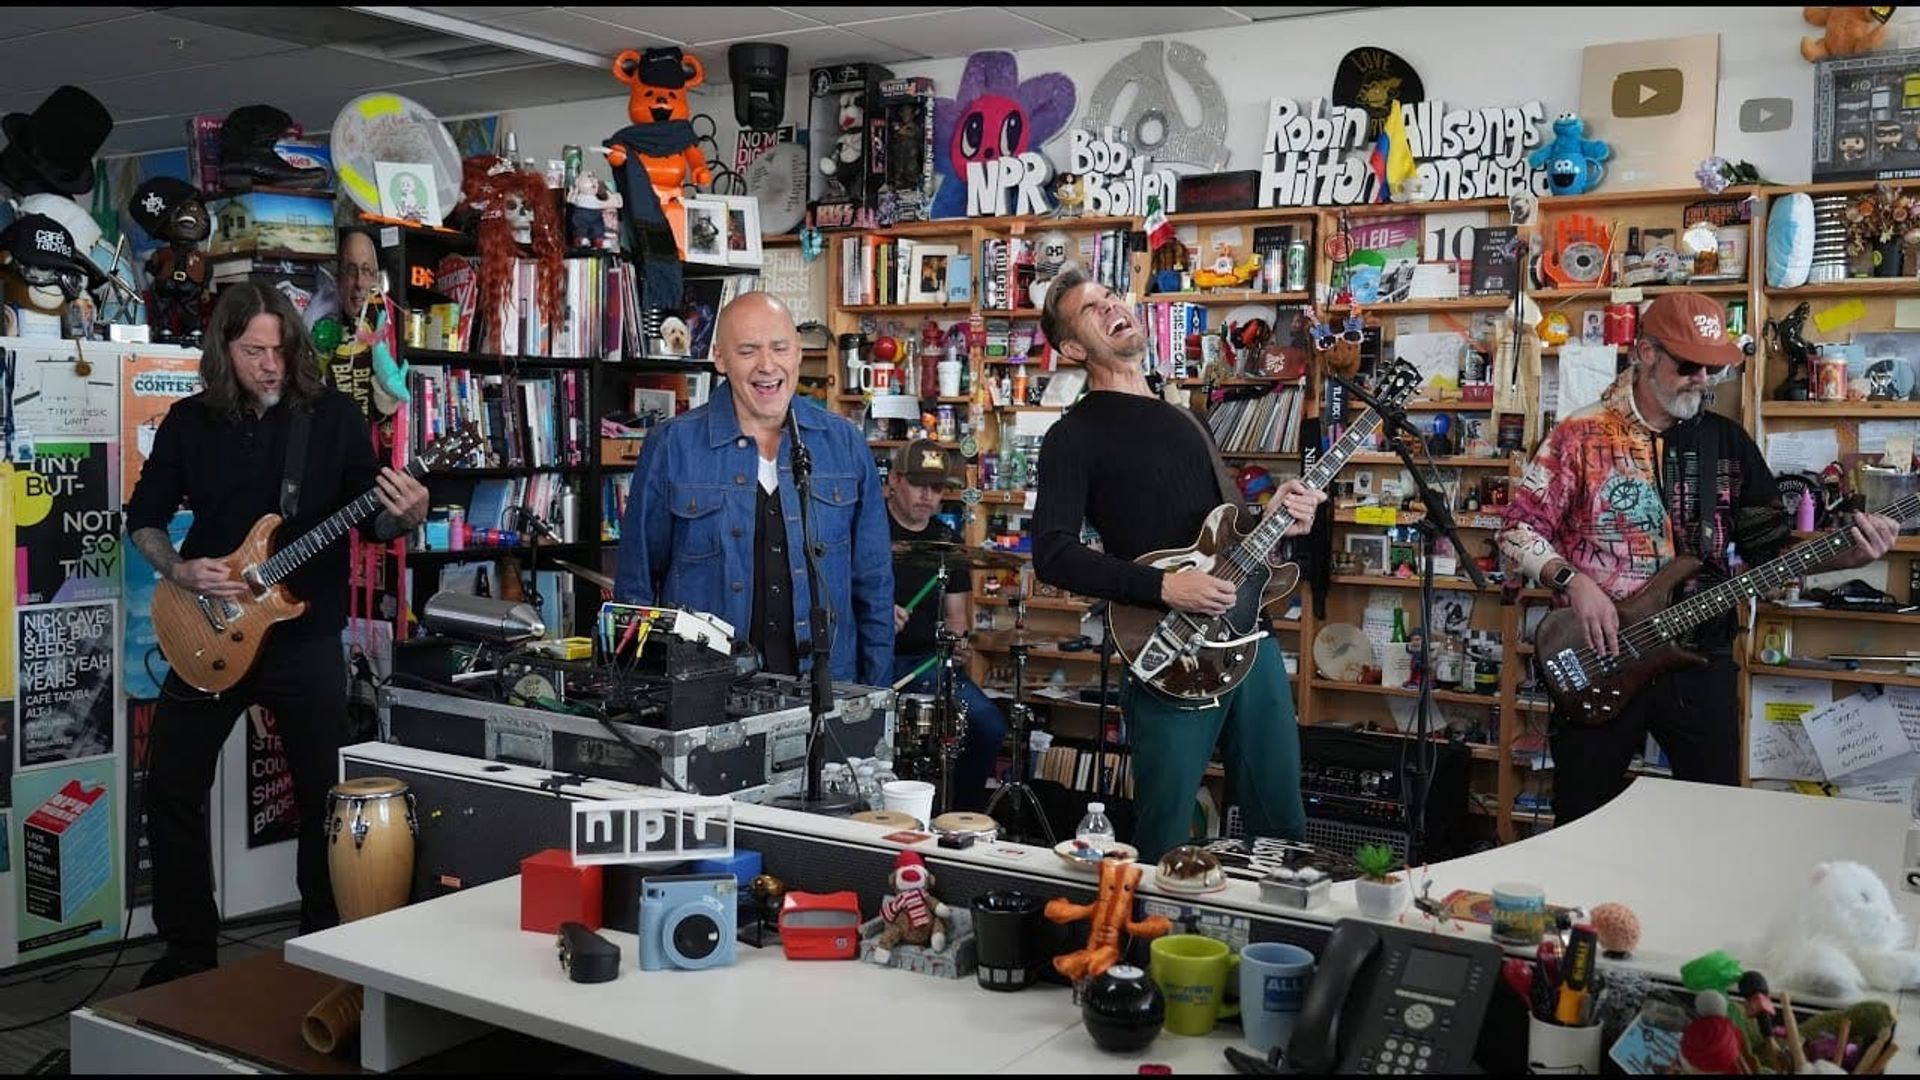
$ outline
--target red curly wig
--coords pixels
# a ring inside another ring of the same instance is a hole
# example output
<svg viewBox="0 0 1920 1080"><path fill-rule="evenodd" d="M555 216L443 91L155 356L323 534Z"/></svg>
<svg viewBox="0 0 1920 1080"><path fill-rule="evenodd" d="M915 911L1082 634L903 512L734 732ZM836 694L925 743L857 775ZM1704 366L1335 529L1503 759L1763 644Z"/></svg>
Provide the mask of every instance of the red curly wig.
<svg viewBox="0 0 1920 1080"><path fill-rule="evenodd" d="M463 163L462 198L478 217L474 225L477 238L481 311L487 313L496 343L504 336L502 309L511 294L514 260L522 254L503 212L508 194L517 194L533 208L531 250L537 266L537 295L541 314L551 330L557 331L564 309L564 240L553 195L540 175L516 170L495 155L467 157ZM503 171L493 172L496 165L508 165ZM517 352L517 346L502 351Z"/></svg>

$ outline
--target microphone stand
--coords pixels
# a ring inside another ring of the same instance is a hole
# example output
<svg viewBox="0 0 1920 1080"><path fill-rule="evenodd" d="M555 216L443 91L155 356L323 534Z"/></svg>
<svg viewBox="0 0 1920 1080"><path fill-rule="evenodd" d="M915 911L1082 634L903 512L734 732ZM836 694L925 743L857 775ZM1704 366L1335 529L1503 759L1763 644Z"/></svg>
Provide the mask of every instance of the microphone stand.
<svg viewBox="0 0 1920 1080"><path fill-rule="evenodd" d="M822 580L810 506L812 490L812 457L801 439L794 407L790 405L786 420L790 442L790 462L804 539L803 552L808 578L812 657L809 736L803 795L773 800L773 805L810 812L841 815L852 812L853 801L843 795L826 795L821 787L826 753L826 718L834 703L830 662L833 614L823 601Z"/></svg>
<svg viewBox="0 0 1920 1080"><path fill-rule="evenodd" d="M1430 655L1434 629L1434 551L1442 534L1450 540L1475 591L1485 591L1487 581L1460 538L1447 495L1428 480L1426 467L1415 460L1398 433L1404 432L1420 440L1425 453L1424 433L1407 421L1405 409L1382 401L1345 379L1329 373L1329 377L1380 416L1391 447L1411 474L1426 512L1415 526L1422 539L1421 636L1419 651L1420 684L1415 716L1416 747L1411 766L1405 770L1408 840L1408 866L1426 861L1425 810L1433 769L1430 763L1434 678Z"/></svg>

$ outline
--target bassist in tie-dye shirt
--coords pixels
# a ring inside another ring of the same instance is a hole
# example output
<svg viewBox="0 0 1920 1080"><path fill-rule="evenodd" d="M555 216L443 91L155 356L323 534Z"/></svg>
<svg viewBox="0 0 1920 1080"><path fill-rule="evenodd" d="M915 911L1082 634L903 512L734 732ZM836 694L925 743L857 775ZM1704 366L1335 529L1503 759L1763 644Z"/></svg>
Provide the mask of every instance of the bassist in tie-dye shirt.
<svg viewBox="0 0 1920 1080"><path fill-rule="evenodd" d="M1682 292L1660 295L1643 313L1628 367L1603 394L1601 401L1564 418L1544 441L1510 502L1499 538L1503 554L1525 574L1560 593L1579 616L1592 648L1604 655L1617 651L1620 626L1614 602L1635 593L1679 552L1694 555L1706 564L1687 592L1731 577L1729 548L1751 566L1774 558L1791 543L1790 525L1771 472L1753 439L1732 419L1705 409L1708 387L1745 359L1742 350L1726 336L1721 305L1700 293ZM1555 714L1552 725L1556 822L1572 821L1624 790L1626 769L1651 732L1669 757L1676 779L1736 785L1741 774L1733 616L1729 615L1696 628L1691 645L1709 657L1708 667L1662 674L1642 689L1610 725L1589 728ZM1855 549L1832 566L1860 566L1884 556L1898 533L1896 523L1877 514L1855 517Z"/></svg>

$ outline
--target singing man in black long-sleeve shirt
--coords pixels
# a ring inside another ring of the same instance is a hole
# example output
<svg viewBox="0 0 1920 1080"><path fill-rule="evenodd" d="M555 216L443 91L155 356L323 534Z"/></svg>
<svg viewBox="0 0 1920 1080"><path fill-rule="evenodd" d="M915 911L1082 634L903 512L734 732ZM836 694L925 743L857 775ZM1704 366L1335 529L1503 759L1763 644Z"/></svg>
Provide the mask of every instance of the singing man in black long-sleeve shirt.
<svg viewBox="0 0 1920 1080"><path fill-rule="evenodd" d="M1190 546L1225 490L1206 433L1195 417L1152 395L1141 364L1147 345L1130 303L1069 264L1047 288L1041 323L1046 339L1062 357L1086 366L1089 392L1047 433L1040 457L1039 486L1033 521L1035 572L1043 581L1081 594L1137 605L1219 616L1234 604L1235 586L1196 568L1170 573L1130 561L1148 552ZM1224 759L1248 834L1302 839L1306 823L1299 788L1299 744L1293 704L1279 650L1270 637L1260 642L1256 661L1239 687L1198 708L1168 697L1128 676L1120 701L1130 738L1137 824L1134 842L1143 861L1153 861L1190 837L1193 803L1216 741L1224 738ZM1277 498L1297 523L1288 534L1305 533L1324 494L1292 479L1278 487ZM1083 520L1099 531L1105 552L1096 552L1080 542Z"/></svg>
<svg viewBox="0 0 1920 1080"><path fill-rule="evenodd" d="M300 316L280 291L253 283L237 283L224 290L211 315L200 367L203 391L174 404L161 424L124 515L129 538L159 574L185 589L216 598L248 592L220 558L235 550L261 516L280 511L293 411L304 410L311 416L294 515L279 531L289 541L374 486L384 510L361 530L370 540L391 541L425 519L429 492L410 475L378 466L365 418L349 396L326 386ZM300 817L297 862L302 934L337 923L324 838L327 793L337 778L337 752L345 732L347 681L339 635L347 616L348 552L339 542L309 560L284 583L308 609L271 630L253 672L230 690L217 696L200 693L171 672L162 687L150 734L146 804L154 883L153 918L168 951L141 979L144 987L215 966L219 920L214 901L207 801L219 754L236 717L256 702L270 709L285 748ZM172 547L165 527L184 499L195 516L180 553Z"/></svg>

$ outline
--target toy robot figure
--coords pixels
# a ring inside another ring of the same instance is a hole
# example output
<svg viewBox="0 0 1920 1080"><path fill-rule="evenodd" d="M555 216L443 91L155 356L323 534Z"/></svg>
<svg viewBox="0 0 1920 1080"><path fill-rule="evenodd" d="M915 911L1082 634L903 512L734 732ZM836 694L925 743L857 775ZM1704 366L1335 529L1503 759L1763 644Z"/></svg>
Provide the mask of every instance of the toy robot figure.
<svg viewBox="0 0 1920 1080"><path fill-rule="evenodd" d="M132 216L150 236L169 245L154 252L146 264L151 296L149 323L155 342L197 347L201 339L207 271L205 258L198 245L210 234L210 217L196 188L174 177L156 177L140 185L133 193L129 209Z"/></svg>

